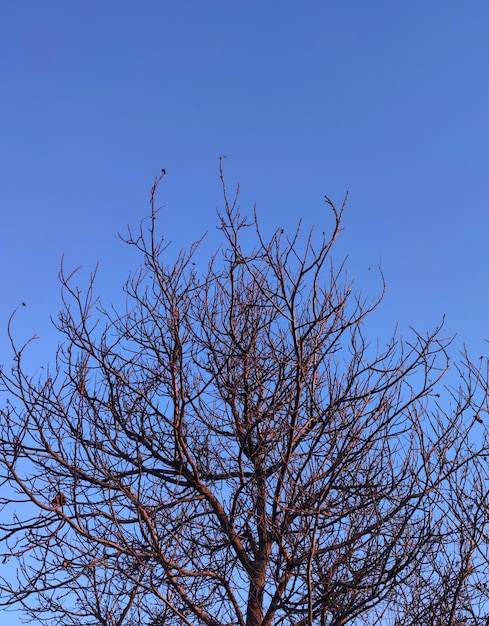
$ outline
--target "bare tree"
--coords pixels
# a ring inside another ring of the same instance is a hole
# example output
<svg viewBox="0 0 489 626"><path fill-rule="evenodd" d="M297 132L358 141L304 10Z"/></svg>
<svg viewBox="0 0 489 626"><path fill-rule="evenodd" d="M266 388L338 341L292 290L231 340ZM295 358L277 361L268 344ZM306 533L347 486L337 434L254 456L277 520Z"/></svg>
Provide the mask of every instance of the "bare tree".
<svg viewBox="0 0 489 626"><path fill-rule="evenodd" d="M171 261L167 243L157 235L156 181L151 194L151 216L126 241L142 255L142 264L125 285L128 306L122 313L103 307L94 294L94 277L84 293L74 285L74 274L61 273L64 304L56 325L63 339L54 367L41 378L30 376L24 366L27 344L18 348L8 327L14 353L13 368L0 374L5 403L0 418L3 559L17 562L17 580L3 577L0 598L5 606L22 605L29 616L50 624L76 625L331 626L346 624L489 624L488 592L480 577L487 575L485 442L476 451L470 435L474 417L486 409L487 377L467 359L459 368L460 388L447 392L440 382L448 367L447 342L439 331L404 342L395 335L382 349L370 344L364 334L366 317L379 305L356 295L342 270L331 263L331 249L339 234L343 209L326 200L334 218L330 235L296 232L290 238L280 230L265 239L256 216L250 222L241 216L236 196L229 200L221 171L225 205L218 222L223 244L203 271L195 260L200 241Z"/></svg>

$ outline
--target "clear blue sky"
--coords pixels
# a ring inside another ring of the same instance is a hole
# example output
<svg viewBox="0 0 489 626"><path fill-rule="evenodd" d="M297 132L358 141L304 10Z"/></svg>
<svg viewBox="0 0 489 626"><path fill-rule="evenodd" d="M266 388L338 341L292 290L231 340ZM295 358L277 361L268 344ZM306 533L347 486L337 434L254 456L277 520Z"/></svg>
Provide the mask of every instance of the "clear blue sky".
<svg viewBox="0 0 489 626"><path fill-rule="evenodd" d="M299 218L322 229L330 223L323 200L324 193L340 203L347 189L350 197L337 257L350 254L349 269L358 289L376 295L380 283L368 267L381 263L387 283L387 294L373 327L380 335L398 322L403 333L410 325L427 332L446 314L446 332L467 343L476 357L488 354L487 291L489 212L489 3L472 0L412 0L406 3L389 0L179 0L134 0L69 2L65 0L2 0L0 8L0 237L0 325L4 329L9 313L24 300L15 325L18 337L41 334L35 359L51 360L57 339L48 322L60 307L57 274L63 252L69 268L82 264L86 273L100 262L99 290L106 304L119 297L121 283L138 260L116 236L148 213L149 188L163 166L168 173L160 193L163 231L180 247L210 229L209 253L215 233L215 209L222 204L218 174L218 156L225 153L228 184L241 183L243 212L250 211L255 202L266 228L292 227ZM4 331L0 335L0 363L9 363ZM14 626L15 620L0 615L0 626Z"/></svg>

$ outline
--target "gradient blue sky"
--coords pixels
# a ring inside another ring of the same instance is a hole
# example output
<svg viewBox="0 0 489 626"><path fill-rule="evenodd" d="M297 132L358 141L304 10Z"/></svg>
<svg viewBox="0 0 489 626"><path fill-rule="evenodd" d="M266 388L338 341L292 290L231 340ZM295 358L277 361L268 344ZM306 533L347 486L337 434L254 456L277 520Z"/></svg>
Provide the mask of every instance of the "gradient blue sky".
<svg viewBox="0 0 489 626"><path fill-rule="evenodd" d="M208 252L213 250L216 208L222 205L217 158L224 153L229 187L240 181L242 211L250 213L255 202L265 228L292 228L299 219L322 230L331 223L322 197L325 193L340 204L347 189L350 194L343 235L336 252L337 259L349 254L349 273L364 293L378 294L378 276L368 268L381 263L388 290L372 328L380 336L398 323L401 329L431 330L446 313L446 334L458 333L458 345L465 341L475 356L488 355L487 288L489 213L489 3L475 0L367 0L172 0L105 0L78 2L63 0L2 0L0 7L0 237L0 325L4 329L10 312L23 302L14 326L20 339L37 332L41 337L32 360L51 360L57 340L48 320L60 307L57 273L63 252L69 269L81 263L85 274L100 262L99 291L107 304L120 298L120 286L138 259L116 236L147 214L150 185L163 166L169 172L161 188L162 230L181 247L209 229ZM5 332L0 332L0 363L9 363ZM0 625L15 626L11 616L0 617Z"/></svg>

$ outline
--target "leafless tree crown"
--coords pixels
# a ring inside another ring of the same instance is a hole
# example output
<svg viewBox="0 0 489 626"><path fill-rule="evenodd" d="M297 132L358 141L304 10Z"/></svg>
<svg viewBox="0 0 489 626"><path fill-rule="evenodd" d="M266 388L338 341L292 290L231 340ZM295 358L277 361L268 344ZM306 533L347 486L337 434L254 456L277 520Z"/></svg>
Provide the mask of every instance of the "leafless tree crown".
<svg viewBox="0 0 489 626"><path fill-rule="evenodd" d="M5 562L16 563L16 574L0 580L0 600L5 607L22 605L27 614L49 624L121 626L296 626L366 624L445 626L489 624L486 533L488 510L485 440L476 450L470 433L487 409L487 373L466 358L456 371L460 388L448 389L439 384L448 367L447 342L436 331L404 342L395 336L381 349L364 337L365 319L378 304L362 299L331 260L331 249L339 234L343 210L326 199L334 223L326 235L276 232L266 239L255 216L249 221L241 215L236 197L229 200L223 178L224 204L218 224L223 243L205 268L197 261L205 245L200 241L171 261L171 250L157 234L156 190L164 172L151 191L151 215L126 242L138 250L143 262L126 284L127 308L122 312L103 307L94 294L94 279L84 293L74 285L74 275L61 272L63 307L56 325L63 340L54 366L42 378L30 376L24 365L28 344L18 347L9 328L14 355L13 368L3 366L0 376L4 409L0 413L1 481L0 548Z"/></svg>

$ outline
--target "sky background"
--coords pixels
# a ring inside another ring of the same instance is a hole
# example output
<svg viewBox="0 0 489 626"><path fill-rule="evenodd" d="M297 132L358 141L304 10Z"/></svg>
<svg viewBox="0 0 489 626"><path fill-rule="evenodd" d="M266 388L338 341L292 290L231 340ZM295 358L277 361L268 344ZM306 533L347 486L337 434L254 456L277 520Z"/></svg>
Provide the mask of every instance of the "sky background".
<svg viewBox="0 0 489 626"><path fill-rule="evenodd" d="M488 355L487 288L489 213L489 3L478 0L412 0L406 3L389 0L179 0L104 0L81 2L62 0L0 0L0 330L0 363L7 366L11 361L5 329L9 314L22 303L13 327L20 342L36 332L41 337L32 353L32 367L52 359L58 339L49 322L61 307L58 274L62 254L69 270L81 264L80 287L97 262L100 266L97 291L105 304L120 301L123 281L140 260L116 235L148 214L150 187L162 168L168 170L158 196L164 206L160 228L178 249L209 231L203 252L213 253L217 239L216 208L223 206L218 167L222 153L229 189L240 183L242 212L250 214L255 203L265 229L294 228L299 218L322 231L332 224L323 198L325 193L340 205L347 189L350 193L342 237L334 255L340 262L348 254L348 268L358 290L375 297L381 286L372 266L381 265L388 291L371 327L371 341L388 335L397 323L403 335L413 326L422 333L432 329L446 316L445 335L457 334L454 352L465 342L474 357ZM0 626L16 626L15 617L0 614Z"/></svg>

